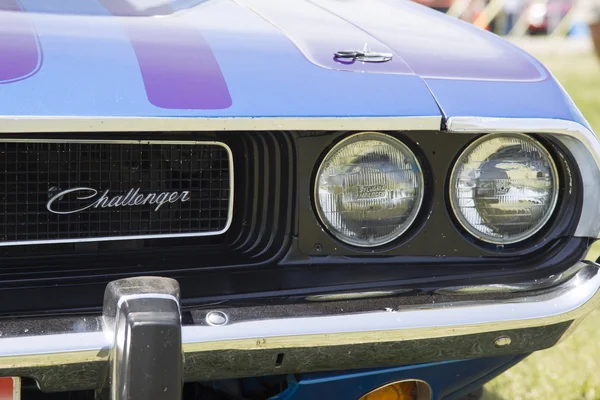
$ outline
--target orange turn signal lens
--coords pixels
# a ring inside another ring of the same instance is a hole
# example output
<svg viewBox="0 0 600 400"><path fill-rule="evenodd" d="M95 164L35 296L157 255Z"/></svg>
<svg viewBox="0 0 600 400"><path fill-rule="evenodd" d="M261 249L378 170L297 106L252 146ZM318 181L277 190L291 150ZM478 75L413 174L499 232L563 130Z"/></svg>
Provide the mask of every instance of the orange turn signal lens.
<svg viewBox="0 0 600 400"><path fill-rule="evenodd" d="M413 380L408 380L406 381L394 382L380 387L362 396L359 400L427 400L431 399L431 389L425 382Z"/></svg>

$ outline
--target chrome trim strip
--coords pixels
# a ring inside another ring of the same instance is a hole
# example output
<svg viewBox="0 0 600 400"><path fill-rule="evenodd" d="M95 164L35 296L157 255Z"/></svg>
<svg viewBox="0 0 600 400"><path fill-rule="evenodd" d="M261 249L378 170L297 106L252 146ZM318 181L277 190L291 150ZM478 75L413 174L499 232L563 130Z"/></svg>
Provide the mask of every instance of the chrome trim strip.
<svg viewBox="0 0 600 400"><path fill-rule="evenodd" d="M26 138L22 139L16 138L4 138L0 137L0 143L4 142L15 143L79 143L102 144L139 144L143 145L158 144L197 145L212 145L224 148L228 154L229 162L230 195L228 205L227 221L224 228L218 231L191 233L169 234L138 235L106 237L67 239L43 240L11 241L7 242L0 241L0 247L8 246L32 245L66 243L99 242L110 241L148 239L190 237L215 236L225 233L230 228L233 218L234 190L234 166L233 155L230 147L226 143L215 141L179 141L157 140L100 140L78 139L47 139L43 138L37 139Z"/></svg>
<svg viewBox="0 0 600 400"><path fill-rule="evenodd" d="M103 139L99 140L89 139L79 139L33 138L8 138L0 137L0 142L17 143L75 143L98 144L137 144L141 145L160 144L185 145L213 145L223 147L230 153L231 151L228 145L224 143L216 141L182 141L160 140L145 140L141 139L137 140L117 140Z"/></svg>
<svg viewBox="0 0 600 400"><path fill-rule="evenodd" d="M42 366L51 366L67 364L103 361L107 361L108 355L100 350L109 348L111 344L106 334L102 331L92 332L78 332L73 329L58 334L30 336L19 336L0 339L0 369L5 368L30 368ZM28 335L24 331L22 335Z"/></svg>
<svg viewBox="0 0 600 400"><path fill-rule="evenodd" d="M321 302L340 301L361 299L389 297L403 293L411 292L411 289L400 289L396 290L380 290L376 291L356 292L347 292L326 294L312 295L303 298L307 301L314 302Z"/></svg>
<svg viewBox="0 0 600 400"><path fill-rule="evenodd" d="M528 292L534 290L540 290L553 287L562 283L571 278L585 269L593 270L594 267L589 264L584 262L580 262L560 274L555 274L535 280L510 284L467 285L463 286L459 286L435 290L435 293L447 295L463 295L500 294L511 294Z"/></svg>
<svg viewBox="0 0 600 400"><path fill-rule="evenodd" d="M556 119L494 118L472 117L451 117L447 122L447 131L454 133L467 133L471 134L492 133L529 133L546 134L554 137L562 142L566 146L578 163L584 186L584 196L582 214L574 236L600 238L600 200L600 143L594 133L586 127L576 122Z"/></svg>
<svg viewBox="0 0 600 400"><path fill-rule="evenodd" d="M531 292L505 301L491 300L469 300L464 303L438 303L363 313L321 316L293 317L259 321L231 322L224 326L185 326L182 333L185 353L220 350L249 350L257 348L257 341L261 341L260 349L277 349L289 347L306 347L351 345L358 343L418 340L466 335L510 329L528 328L558 323L578 318L592 310L598 302L597 292L600 287L599 265L593 264L591 269L583 269L561 285L551 290L540 293Z"/></svg>
<svg viewBox="0 0 600 400"><path fill-rule="evenodd" d="M162 131L166 132L185 131L247 131L270 130L441 130L442 115L435 116L403 117L217 117L213 118L199 117L83 117L71 116L50 117L40 116L0 116L0 133L73 132L153 132Z"/></svg>

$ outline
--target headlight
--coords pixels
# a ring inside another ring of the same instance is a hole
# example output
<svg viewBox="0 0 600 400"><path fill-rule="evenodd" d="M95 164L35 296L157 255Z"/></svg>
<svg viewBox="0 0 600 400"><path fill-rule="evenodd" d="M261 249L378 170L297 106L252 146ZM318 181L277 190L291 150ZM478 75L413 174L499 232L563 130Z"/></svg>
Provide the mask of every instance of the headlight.
<svg viewBox="0 0 600 400"><path fill-rule="evenodd" d="M316 209L321 220L328 230L341 241L355 246L370 247L381 245L392 241L406 231L415 219L423 199L423 177L419 163L408 147L398 140L390 136L378 133L368 132L354 135L340 142L326 155L317 172L315 188Z"/></svg>
<svg viewBox="0 0 600 400"><path fill-rule="evenodd" d="M461 154L452 172L450 184L450 194L451 206L461 225L471 234L484 241L496 244L508 244L518 242L532 236L544 226L550 217L556 204L558 195L558 179L556 167L549 153L540 143L528 136L520 134L486 136L475 141Z"/></svg>

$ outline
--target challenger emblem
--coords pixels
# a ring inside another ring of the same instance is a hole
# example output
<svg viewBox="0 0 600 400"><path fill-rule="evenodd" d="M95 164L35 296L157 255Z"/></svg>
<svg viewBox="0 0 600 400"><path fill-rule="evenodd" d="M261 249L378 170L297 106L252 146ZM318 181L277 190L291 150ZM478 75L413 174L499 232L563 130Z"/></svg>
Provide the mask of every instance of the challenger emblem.
<svg viewBox="0 0 600 400"><path fill-rule="evenodd" d="M349 59L352 61L356 61L378 63L390 61L392 58L392 53L388 53L374 52L369 50L369 49L366 43L362 50L345 50L339 51L334 53L334 58L339 59Z"/></svg>
<svg viewBox="0 0 600 400"><path fill-rule="evenodd" d="M113 197L109 197L110 188L106 190L98 197L99 192L95 189L87 187L77 187L58 192L50 198L46 205L47 210L55 214L71 214L80 212L89 209L142 206L148 204L155 205L154 211L158 211L165 203L188 202L191 197L189 191L159 192L160 193L139 194L139 188L135 189L131 189L124 195L118 195ZM90 200L88 204L79 208L65 211L55 209L62 198L70 194L75 194L78 201Z"/></svg>

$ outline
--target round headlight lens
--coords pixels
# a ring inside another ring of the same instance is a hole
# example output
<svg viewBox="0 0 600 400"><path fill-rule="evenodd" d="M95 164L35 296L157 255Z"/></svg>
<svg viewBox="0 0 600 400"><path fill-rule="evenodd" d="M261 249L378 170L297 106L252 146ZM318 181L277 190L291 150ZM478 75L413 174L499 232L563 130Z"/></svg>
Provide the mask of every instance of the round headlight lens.
<svg viewBox="0 0 600 400"><path fill-rule="evenodd" d="M549 153L540 143L528 136L520 134L486 136L472 143L462 154L457 161L451 176L450 191L451 206L460 223L469 233L486 242L497 244L509 244L518 242L532 236L542 228L550 218L557 201L559 184L556 167Z"/></svg>
<svg viewBox="0 0 600 400"><path fill-rule="evenodd" d="M355 246L370 247L381 245L393 241L409 228L416 217L423 199L423 176L417 159L407 146L393 137L379 133L367 132L354 135L340 142L326 155L317 173L315 188L316 209L323 223L331 233L341 241Z"/></svg>

